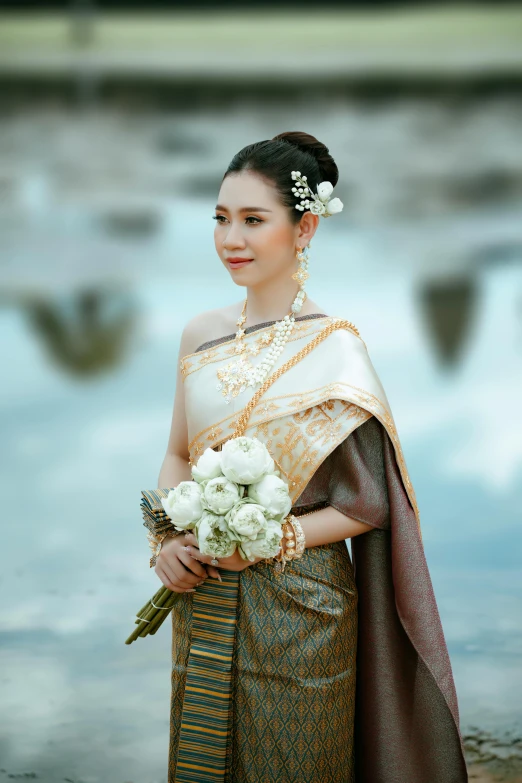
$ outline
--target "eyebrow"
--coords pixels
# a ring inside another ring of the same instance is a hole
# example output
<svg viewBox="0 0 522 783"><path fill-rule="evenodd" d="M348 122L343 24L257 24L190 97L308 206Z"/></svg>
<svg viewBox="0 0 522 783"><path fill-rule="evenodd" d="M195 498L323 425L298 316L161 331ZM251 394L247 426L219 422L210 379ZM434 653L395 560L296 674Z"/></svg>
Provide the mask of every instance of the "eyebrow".
<svg viewBox="0 0 522 783"><path fill-rule="evenodd" d="M240 213L251 212L271 212L273 211L266 208L260 207L245 207L239 210ZM228 211L228 210L224 205L216 204L215 210Z"/></svg>

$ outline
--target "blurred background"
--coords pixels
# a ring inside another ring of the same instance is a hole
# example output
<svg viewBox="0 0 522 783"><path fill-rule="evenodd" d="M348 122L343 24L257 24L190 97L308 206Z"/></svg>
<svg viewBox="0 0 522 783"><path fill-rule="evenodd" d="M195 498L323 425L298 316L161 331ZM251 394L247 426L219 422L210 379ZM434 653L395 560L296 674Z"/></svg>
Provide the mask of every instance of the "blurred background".
<svg viewBox="0 0 522 783"><path fill-rule="evenodd" d="M472 781L522 780L522 752L522 531L522 6L517 3L466 4L289 2L275 4L78 2L0 3L0 383L2 520L0 634L0 779L37 778L44 783L160 783L166 781L170 686L170 624L155 636L125 646L136 612L161 584L153 571L139 507L141 489L154 488L167 445L181 328L195 313L244 299L215 254L212 217L222 176L232 156L245 145L291 129L309 132L328 145L341 171L336 193L346 205L341 215L321 226L312 244L307 292L328 314L345 317L357 324L389 398L419 505L424 543L454 670Z"/></svg>

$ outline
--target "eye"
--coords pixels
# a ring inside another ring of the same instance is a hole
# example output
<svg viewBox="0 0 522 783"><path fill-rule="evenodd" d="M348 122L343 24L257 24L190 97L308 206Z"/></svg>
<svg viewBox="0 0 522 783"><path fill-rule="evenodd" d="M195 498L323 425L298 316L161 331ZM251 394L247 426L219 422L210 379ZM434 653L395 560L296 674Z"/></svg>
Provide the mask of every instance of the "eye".
<svg viewBox="0 0 522 783"><path fill-rule="evenodd" d="M253 225L264 222L260 219L254 216L249 216L245 219L248 221L252 220L256 222L254 223L249 223L249 225ZM219 223L220 223L224 222L220 219L222 218L226 220L225 216L221 215L214 215L211 217Z"/></svg>

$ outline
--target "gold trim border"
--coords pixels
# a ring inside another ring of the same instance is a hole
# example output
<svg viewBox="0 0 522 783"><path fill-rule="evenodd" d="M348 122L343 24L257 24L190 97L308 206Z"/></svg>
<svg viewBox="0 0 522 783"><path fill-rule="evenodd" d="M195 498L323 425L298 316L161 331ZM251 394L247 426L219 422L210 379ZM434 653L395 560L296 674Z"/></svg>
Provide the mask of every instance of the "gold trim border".
<svg viewBox="0 0 522 783"><path fill-rule="evenodd" d="M184 381L187 376L210 364L229 359L237 355L235 351L235 337L222 342L203 351L197 351L181 357L180 362L181 377ZM340 324L354 334L367 347L358 330L352 322L333 316L325 316L320 318L296 322L296 326L287 342L289 343L319 333L324 325ZM259 342L262 349L264 337L268 331L274 328L274 323L247 334L243 337L244 341L252 337L252 342ZM195 367L195 357L200 359ZM317 328L314 327L318 323Z"/></svg>

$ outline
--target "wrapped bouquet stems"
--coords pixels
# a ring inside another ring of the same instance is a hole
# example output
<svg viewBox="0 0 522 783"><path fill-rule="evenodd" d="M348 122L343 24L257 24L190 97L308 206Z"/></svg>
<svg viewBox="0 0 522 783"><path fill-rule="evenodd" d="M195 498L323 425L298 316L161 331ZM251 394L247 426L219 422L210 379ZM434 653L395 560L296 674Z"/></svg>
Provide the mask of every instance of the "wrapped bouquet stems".
<svg viewBox="0 0 522 783"><path fill-rule="evenodd" d="M130 644L139 637L144 637L151 633L154 633L169 613L176 601L182 594L170 590L163 585L157 592L138 613L135 622L137 626L125 643Z"/></svg>

